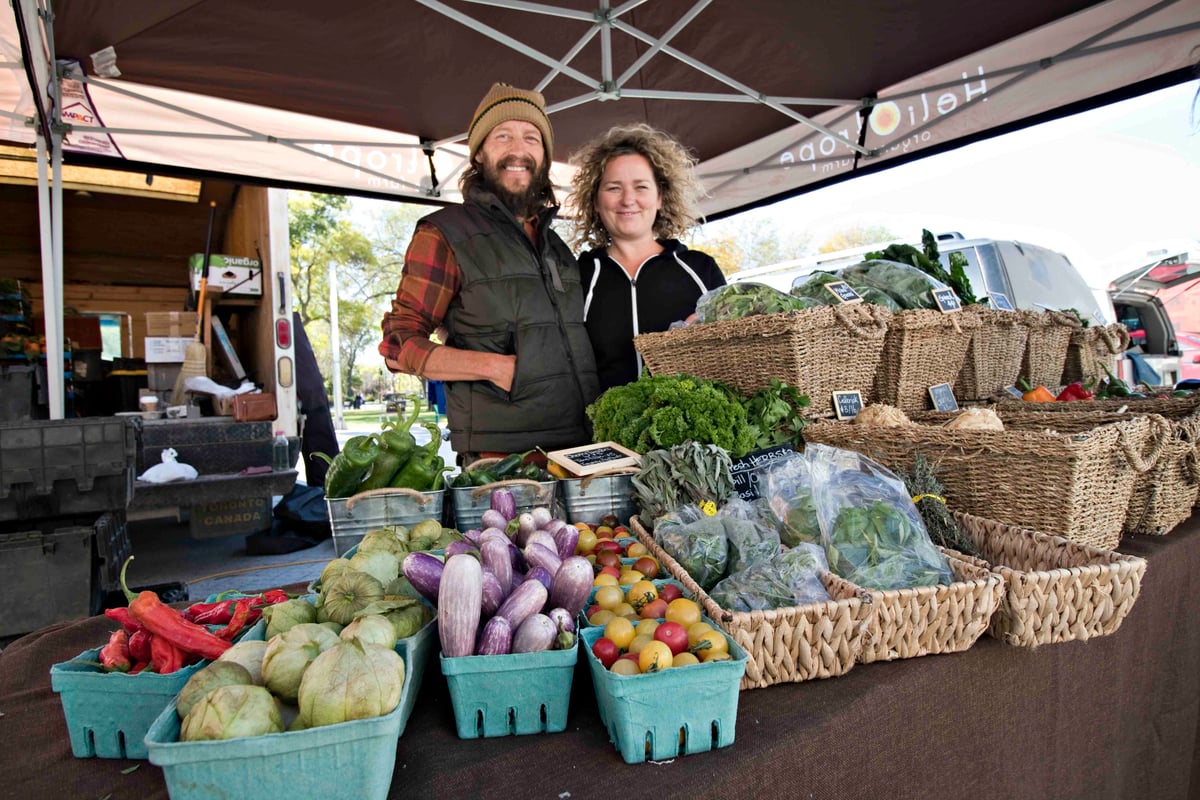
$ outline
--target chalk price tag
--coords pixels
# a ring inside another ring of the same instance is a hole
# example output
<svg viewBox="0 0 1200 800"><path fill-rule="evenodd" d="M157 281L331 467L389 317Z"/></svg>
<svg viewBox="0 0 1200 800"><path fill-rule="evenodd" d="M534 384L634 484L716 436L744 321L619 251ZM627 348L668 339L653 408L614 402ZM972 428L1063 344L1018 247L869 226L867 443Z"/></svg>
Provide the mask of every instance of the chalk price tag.
<svg viewBox="0 0 1200 800"><path fill-rule="evenodd" d="M989 298L991 299L992 305L995 309L1006 311L1015 311L1015 308L1006 294L998 292L989 292Z"/></svg>
<svg viewBox="0 0 1200 800"><path fill-rule="evenodd" d="M602 471L640 466L641 455L612 441L558 450L547 453L548 460L555 462L575 475L582 477Z"/></svg>
<svg viewBox="0 0 1200 800"><path fill-rule="evenodd" d="M1013 384L1008 386L1004 387L1004 391L1013 397L1017 399L1023 399L1023 392Z"/></svg>
<svg viewBox="0 0 1200 800"><path fill-rule="evenodd" d="M959 406L950 383L943 383L929 387L928 391L935 410L943 412L948 411L955 411L959 410Z"/></svg>
<svg viewBox="0 0 1200 800"><path fill-rule="evenodd" d="M779 445L774 447L754 451L738 459L732 461L730 471L734 489L742 500L749 502L760 497L759 485L762 472L779 459L794 455L795 451L788 445Z"/></svg>
<svg viewBox="0 0 1200 800"><path fill-rule="evenodd" d="M830 292L840 303L845 304L861 303L863 299L846 281L837 281L824 284L824 288Z"/></svg>
<svg viewBox="0 0 1200 800"><path fill-rule="evenodd" d="M833 391L832 398L835 414L839 420L853 420L862 409L864 404L860 391Z"/></svg>
<svg viewBox="0 0 1200 800"><path fill-rule="evenodd" d="M952 288L947 287L943 289L935 289L931 290L931 294L939 310L944 313L950 313L959 311L962 307L959 299Z"/></svg>

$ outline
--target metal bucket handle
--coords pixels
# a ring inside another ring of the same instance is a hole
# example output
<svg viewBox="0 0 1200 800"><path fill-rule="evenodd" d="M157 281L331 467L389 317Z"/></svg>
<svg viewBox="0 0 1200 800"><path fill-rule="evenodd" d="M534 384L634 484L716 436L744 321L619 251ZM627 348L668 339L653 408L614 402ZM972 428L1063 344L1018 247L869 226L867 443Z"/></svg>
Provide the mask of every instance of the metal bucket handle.
<svg viewBox="0 0 1200 800"><path fill-rule="evenodd" d="M384 487L358 493L347 499L345 508L348 513L358 501L369 497L397 495L411 497L423 506L429 503L433 499L414 489L403 487Z"/></svg>
<svg viewBox="0 0 1200 800"><path fill-rule="evenodd" d="M489 492L497 488L501 488L509 486L529 486L538 489L537 497L541 500L541 487L539 482L527 479L509 479L490 483L473 489L471 495L473 500L477 501L482 497L485 492Z"/></svg>
<svg viewBox="0 0 1200 800"><path fill-rule="evenodd" d="M620 475L629 475L636 474L640 471L638 468L624 467L604 470L593 473L580 479L580 490L585 491L593 479L603 477L610 477Z"/></svg>

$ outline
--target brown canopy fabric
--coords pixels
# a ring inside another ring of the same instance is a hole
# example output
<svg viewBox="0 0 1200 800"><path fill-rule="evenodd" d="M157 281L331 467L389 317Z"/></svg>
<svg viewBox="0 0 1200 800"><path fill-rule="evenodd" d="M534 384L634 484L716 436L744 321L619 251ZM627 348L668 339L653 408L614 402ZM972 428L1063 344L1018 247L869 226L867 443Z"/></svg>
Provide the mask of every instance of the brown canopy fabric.
<svg viewBox="0 0 1200 800"><path fill-rule="evenodd" d="M46 42L30 41L33 0L15 0L27 52L80 62L99 120L74 121L93 131L108 126L117 151L68 152L67 161L110 163L121 158L150 165L361 193L453 200L457 160L437 165L437 190L418 142L441 147L462 138L471 110L494 80L542 90L550 104L559 161L609 125L641 120L673 132L695 152L711 195L704 209L711 215L724 214L1055 115L1189 79L1200 41L1200 4L1186 0L1017 0L999 5L987 0L852 0L819 4L779 0L636 0L611 7L606 0L560 0L545 4L505 0L369 0L341 5L315 0L56 0ZM179 131L186 116L195 131L214 135L217 125L198 99L218 100L214 113L247 139L207 139L204 152ZM143 105L137 117L123 117L130 96L149 93L158 105ZM175 136L152 146L131 130L173 130ZM299 124L296 114L333 124L317 133ZM283 151L282 165L258 155L260 143ZM297 154L321 152L310 172L296 166ZM177 103L200 117L173 112L162 104ZM353 168L331 173L337 160Z"/></svg>

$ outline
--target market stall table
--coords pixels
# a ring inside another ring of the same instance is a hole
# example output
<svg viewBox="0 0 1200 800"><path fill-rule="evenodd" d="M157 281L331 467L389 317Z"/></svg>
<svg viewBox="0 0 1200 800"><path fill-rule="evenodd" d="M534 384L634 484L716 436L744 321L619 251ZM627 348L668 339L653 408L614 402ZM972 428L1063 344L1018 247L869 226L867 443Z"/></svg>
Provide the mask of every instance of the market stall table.
<svg viewBox="0 0 1200 800"><path fill-rule="evenodd" d="M1125 540L1120 549L1149 560L1140 599L1116 635L1025 650L985 637L964 653L858 666L842 677L741 692L735 741L731 747L659 763L626 765L601 726L585 663L578 665L567 730L558 734L458 740L446 685L434 662L398 748L390 798L607 798L632 795L657 798L777 797L846 798L1072 798L1128 800L1200 797L1200 517L1193 517L1168 537ZM0 654L0 748L4 754L0 798L166 798L161 770L147 762L72 758L59 698L50 690L49 667L103 641L112 623L101 617L53 626L21 638Z"/></svg>

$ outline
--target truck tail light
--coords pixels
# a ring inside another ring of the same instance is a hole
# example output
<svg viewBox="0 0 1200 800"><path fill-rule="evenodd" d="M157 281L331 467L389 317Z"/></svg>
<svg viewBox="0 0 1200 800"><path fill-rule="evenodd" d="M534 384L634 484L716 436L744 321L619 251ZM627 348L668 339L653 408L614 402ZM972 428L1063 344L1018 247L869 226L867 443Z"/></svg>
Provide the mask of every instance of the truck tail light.
<svg viewBox="0 0 1200 800"><path fill-rule="evenodd" d="M293 370L293 363L291 358L287 356L283 356L277 360L277 385L284 388L289 388L292 384L294 379Z"/></svg>
<svg viewBox="0 0 1200 800"><path fill-rule="evenodd" d="M291 344L291 338L290 321L285 318L279 318L276 322L276 338L277 346L281 348L290 348Z"/></svg>

